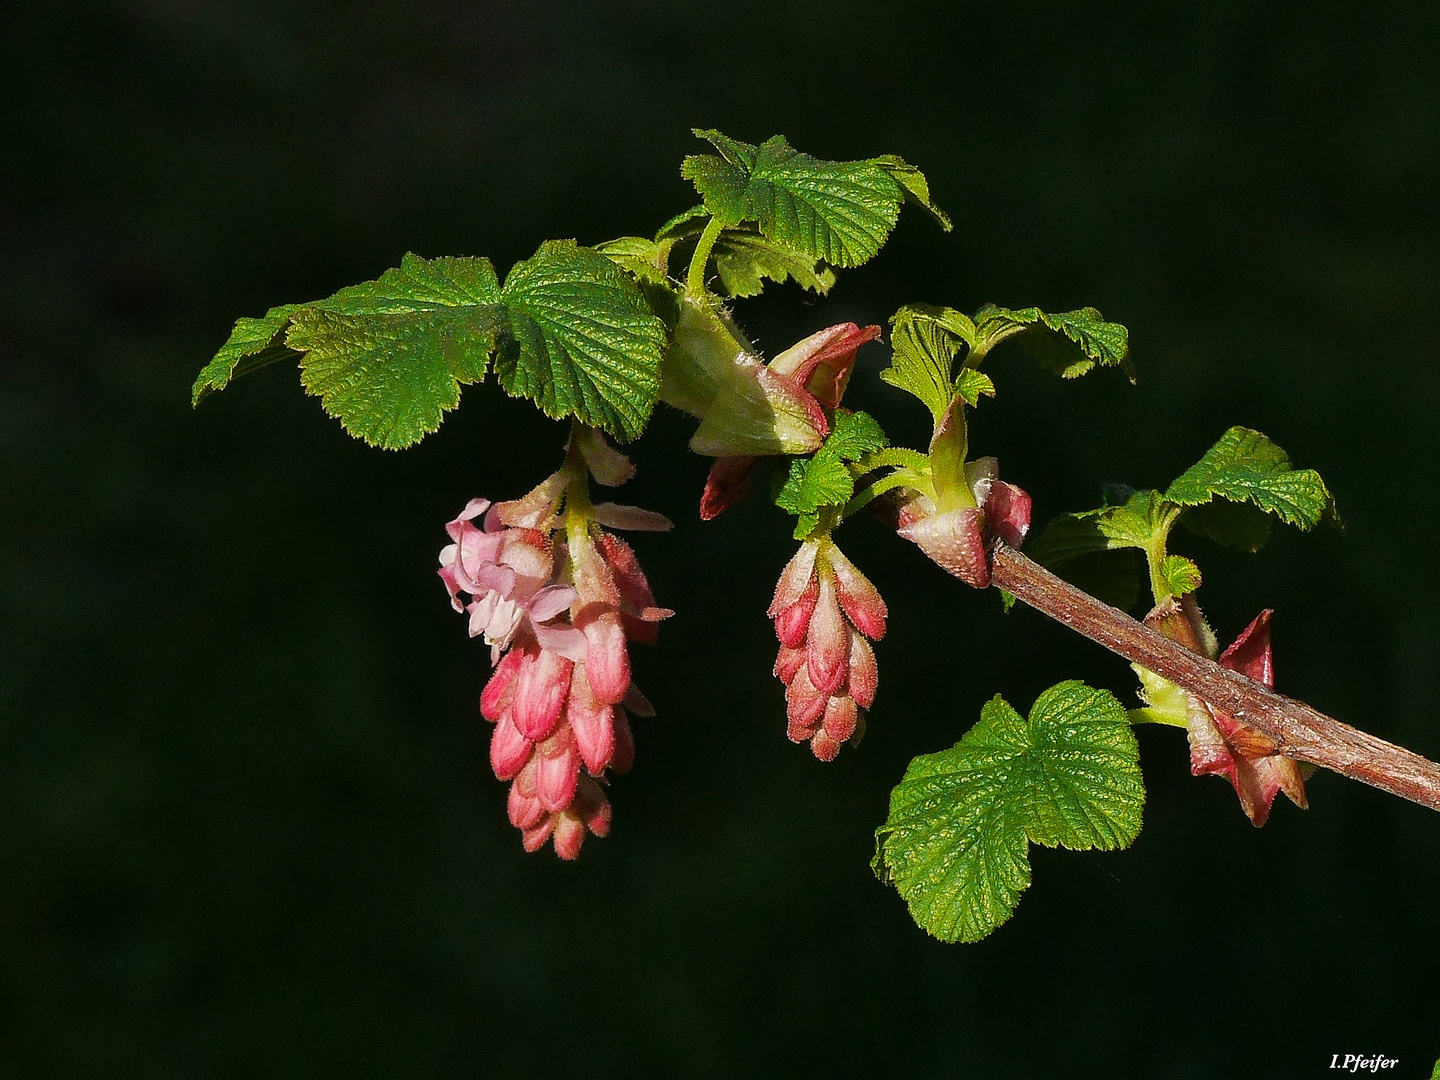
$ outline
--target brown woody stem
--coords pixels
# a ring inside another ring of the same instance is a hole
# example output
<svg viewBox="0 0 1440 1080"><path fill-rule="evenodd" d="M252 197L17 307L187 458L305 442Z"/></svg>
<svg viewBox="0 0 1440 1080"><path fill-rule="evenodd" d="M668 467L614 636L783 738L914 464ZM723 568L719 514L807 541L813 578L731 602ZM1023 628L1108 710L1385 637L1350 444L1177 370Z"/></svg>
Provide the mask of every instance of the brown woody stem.
<svg viewBox="0 0 1440 1080"><path fill-rule="evenodd" d="M1129 660L1159 674L1273 740L1281 753L1322 767L1440 811L1440 765L1323 714L1304 703L1276 694L1265 686L1189 650L1073 586L1000 541L993 552L992 582L1036 609Z"/></svg>

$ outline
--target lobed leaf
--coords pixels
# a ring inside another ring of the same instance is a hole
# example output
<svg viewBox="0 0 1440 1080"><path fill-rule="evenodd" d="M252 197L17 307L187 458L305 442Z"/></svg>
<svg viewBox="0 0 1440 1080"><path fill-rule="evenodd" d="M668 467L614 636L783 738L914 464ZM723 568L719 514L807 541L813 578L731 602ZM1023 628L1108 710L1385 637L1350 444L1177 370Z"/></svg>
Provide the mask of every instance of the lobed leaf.
<svg viewBox="0 0 1440 1080"><path fill-rule="evenodd" d="M795 515L813 514L821 507L845 503L853 493L854 483L852 473L839 458L830 454L817 453L813 458L795 458L791 460L787 477L774 497L775 504Z"/></svg>
<svg viewBox="0 0 1440 1080"><path fill-rule="evenodd" d="M272 309L263 319L241 319L216 357L202 371L192 393L194 403L243 374L281 358L298 358L302 384L346 430L370 444L393 450L410 445L438 427L444 413L458 404L461 386L483 380L493 355L502 386L513 395L528 397L551 417L569 416L627 439L640 432L658 395L660 355L666 332L635 283L607 256L566 241L544 244L534 257L513 267L503 290L488 259L450 257L427 260L411 254L376 280L345 288L324 300ZM614 243L613 257L643 259L643 239L625 238Z"/></svg>
<svg viewBox="0 0 1440 1080"><path fill-rule="evenodd" d="M1164 497L1181 506L1199 507L1217 498L1249 504L1290 524L1307 530L1327 517L1338 521L1334 499L1320 475L1314 469L1294 470L1285 451L1258 431L1238 426L1230 428L1203 458L1173 482ZM1216 525L1213 518L1202 523L1202 527ZM1241 541L1250 539L1253 533L1241 536Z"/></svg>
<svg viewBox="0 0 1440 1080"><path fill-rule="evenodd" d="M891 796L888 820L876 833L877 849L872 868L903 895L918 926L944 941L977 941L1008 919L1030 879L1028 843L1054 847L1114 849L1131 844L1140 830L1144 793L1137 748L1125 710L1111 694L1071 680L1050 688L1038 697L1026 721L998 695L984 706L979 722L952 749L915 758Z"/></svg>
<svg viewBox="0 0 1440 1080"><path fill-rule="evenodd" d="M1137 548L1146 552L1154 539L1168 533L1177 510L1156 492L1123 490L1127 501L1073 514L1059 515L1048 523L1042 536L1027 551L1034 560L1050 567L1092 553L1127 548Z"/></svg>
<svg viewBox="0 0 1440 1080"><path fill-rule="evenodd" d="M763 235L781 247L811 260L842 268L860 265L876 254L897 222L901 201L919 198L920 182L908 175L904 184L894 176L911 168L893 160L888 165L876 160L841 162L821 160L794 150L782 136L775 136L757 147L728 137L717 131L696 129L695 134L711 143L719 153L686 157L681 174L693 182L707 209L727 229L752 221ZM923 191L928 205L928 187Z"/></svg>
<svg viewBox="0 0 1440 1080"><path fill-rule="evenodd" d="M1014 336L1041 363L1066 379L1079 377L1096 366L1122 366L1128 371L1128 331L1122 324L1105 321L1099 311L1089 307L1057 314L1048 314L1037 308L1008 309L987 305L975 315L974 352L983 357L997 344Z"/></svg>
<svg viewBox="0 0 1440 1080"><path fill-rule="evenodd" d="M1171 596L1180 597L1197 589L1202 582L1202 576L1197 564L1183 556L1171 554L1164 557L1160 564L1160 574Z"/></svg>

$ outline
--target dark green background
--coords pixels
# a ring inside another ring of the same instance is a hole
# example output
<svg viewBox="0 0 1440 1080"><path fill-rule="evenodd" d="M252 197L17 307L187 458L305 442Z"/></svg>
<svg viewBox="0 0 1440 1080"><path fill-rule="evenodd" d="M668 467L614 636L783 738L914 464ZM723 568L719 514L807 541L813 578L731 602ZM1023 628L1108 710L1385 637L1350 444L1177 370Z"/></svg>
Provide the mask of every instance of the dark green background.
<svg viewBox="0 0 1440 1080"><path fill-rule="evenodd" d="M614 785L615 831L571 865L520 852L474 705L488 665L433 577L442 524L471 496L514 497L558 464L561 430L486 385L438 433L403 455L352 442L277 366L190 411L188 385L237 317L375 276L403 254L487 254L503 269L547 238L645 233L694 199L676 170L697 125L756 141L776 132L824 158L897 152L923 167L959 225L949 237L910 211L883 255L816 304L783 289L739 313L769 351L838 320L883 321L900 301L1096 307L1131 327L1138 387L1109 372L1064 385L1016 354L992 362L1001 397L981 409L974 443L1034 494L1039 517L1094 504L1102 480L1163 486L1233 422L1259 427L1331 481L1349 530L1278 534L1258 558L1191 546L1208 575L1201 600L1225 637L1274 606L1280 689L1431 757L1440 757L1435 509L1440 407L1440 30L1434 5L1025 5L730 2L308 4L135 0L8 6L0 19L0 514L0 1074L7 1076L1326 1077L1332 1053L1384 1052L1420 1078L1440 1052L1440 815L1325 774L1312 780L1308 814L1282 803L1263 832L1251 829L1222 780L1191 780L1179 732L1140 732L1150 802L1134 849L1103 855L1040 851L1016 918L980 945L944 946L924 936L866 866L888 793L911 756L952 744L997 690L1021 707L1066 676L1129 692L1134 678L1119 659L945 577L906 544L863 522L842 537L892 606L868 741L825 767L787 742L765 603L790 547L779 512L755 502L706 526L693 513L706 463L682 451L692 423L665 411L639 446L629 499L672 515L676 531L636 541L659 598L679 612L636 669L660 716L639 723L637 769ZM875 379L886 350L866 349L851 394L901 438L921 438L921 410Z"/></svg>

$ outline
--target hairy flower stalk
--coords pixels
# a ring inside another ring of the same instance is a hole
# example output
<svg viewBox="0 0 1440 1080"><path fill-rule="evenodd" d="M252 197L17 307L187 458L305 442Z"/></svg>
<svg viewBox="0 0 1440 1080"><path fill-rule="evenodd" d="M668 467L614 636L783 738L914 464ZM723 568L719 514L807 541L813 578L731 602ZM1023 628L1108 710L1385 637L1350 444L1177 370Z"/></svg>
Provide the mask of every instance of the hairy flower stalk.
<svg viewBox="0 0 1440 1080"><path fill-rule="evenodd" d="M635 756L629 715L653 716L653 709L631 681L628 642L654 642L657 622L673 613L658 607L631 547L603 528L668 529L666 519L638 508L590 503L585 479L586 466L603 483L619 483L633 471L628 462L593 433L580 433L566 466L519 500L494 505L475 499L446 527L453 543L441 551L439 573L457 610L470 614L470 636L482 636L490 646L493 672L479 699L482 716L494 724L489 755L496 777L511 784L507 810L528 852L552 841L560 858L575 859L588 832L602 837L609 832L611 809L602 787L609 771L628 772Z"/></svg>
<svg viewBox="0 0 1440 1080"><path fill-rule="evenodd" d="M857 746L865 731L865 712L873 703L878 684L878 667L869 640L879 640L886 631L887 608L877 590L828 537L815 537L804 542L782 572L768 614L773 619L780 646L773 673L786 685L788 736L794 743L809 740L813 754L822 761L833 761L846 741Z"/></svg>

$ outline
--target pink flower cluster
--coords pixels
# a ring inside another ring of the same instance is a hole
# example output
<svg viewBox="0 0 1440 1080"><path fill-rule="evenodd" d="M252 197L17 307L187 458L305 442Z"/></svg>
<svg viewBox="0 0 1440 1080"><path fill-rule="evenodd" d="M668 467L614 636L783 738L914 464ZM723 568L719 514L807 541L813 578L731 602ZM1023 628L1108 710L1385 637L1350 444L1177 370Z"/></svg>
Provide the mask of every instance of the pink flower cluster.
<svg viewBox="0 0 1440 1080"><path fill-rule="evenodd" d="M556 527L556 509L563 486L552 478L521 501L493 505L476 498L446 528L453 542L441 551L439 572L457 611L469 612L471 636L482 636L491 647L494 670L480 698L481 714L495 725L489 750L495 776L511 783L508 810L528 852L536 850L552 838L559 857L575 859L588 832L607 835L612 811L599 783L608 769L626 773L633 763L634 747L627 711L653 716L652 708L631 681L627 641L654 641L657 622L672 613L655 606L653 594L631 548L612 534L586 524L572 530L568 539ZM628 520L653 528L662 519L633 510ZM483 528L472 523L483 514Z"/></svg>
<svg viewBox="0 0 1440 1080"><path fill-rule="evenodd" d="M826 536L805 541L781 574L768 614L773 619L780 647L773 673L786 685L788 736L794 743L809 740L813 754L822 761L833 760L846 740L857 743L864 733L864 711L872 705L878 684L878 667L868 639L879 640L886 631L887 606L874 586Z"/></svg>

